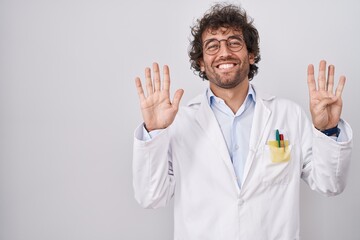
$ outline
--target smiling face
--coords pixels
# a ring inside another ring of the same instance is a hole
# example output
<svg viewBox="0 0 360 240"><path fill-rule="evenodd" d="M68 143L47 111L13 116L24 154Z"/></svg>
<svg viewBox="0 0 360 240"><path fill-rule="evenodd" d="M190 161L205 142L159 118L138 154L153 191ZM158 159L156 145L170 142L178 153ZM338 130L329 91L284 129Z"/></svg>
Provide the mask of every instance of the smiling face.
<svg viewBox="0 0 360 240"><path fill-rule="evenodd" d="M203 45L211 39L216 39L220 41L220 49L215 55L209 55L204 50L203 57L200 61L200 65L201 71L204 71L210 82L210 87L216 87L226 89L234 88L245 81L249 82L248 76L250 64L254 64L254 55L248 53L245 43L241 50L237 51L232 50L227 44L226 40L235 36L239 36L242 37L242 32L227 28L221 28L216 30L210 30L204 31L202 35Z"/></svg>

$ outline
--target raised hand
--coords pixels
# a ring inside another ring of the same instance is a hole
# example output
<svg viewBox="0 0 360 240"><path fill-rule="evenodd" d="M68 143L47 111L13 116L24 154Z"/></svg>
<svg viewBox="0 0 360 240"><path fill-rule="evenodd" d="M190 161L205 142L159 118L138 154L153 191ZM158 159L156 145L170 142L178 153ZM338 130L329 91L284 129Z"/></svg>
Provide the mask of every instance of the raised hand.
<svg viewBox="0 0 360 240"><path fill-rule="evenodd" d="M146 129L149 131L166 128L173 122L178 110L180 101L183 94L183 90L179 89L175 92L174 97L172 103L170 100L170 77L169 68L166 64L163 68L163 82L161 83L159 67L157 63L153 63L153 80L151 74L151 68L145 68L146 96L145 96L141 81L138 76L135 80L136 86L140 101L141 110L145 125Z"/></svg>
<svg viewBox="0 0 360 240"><path fill-rule="evenodd" d="M339 122L342 109L342 100L341 96L345 83L346 78L343 76L340 77L338 85L334 93L334 76L335 68L333 65L329 65L328 70L326 76L326 61L322 60L319 65L319 70L317 87L314 75L314 67L311 63L308 67L307 74L307 80L309 92L310 100L310 113L311 111L313 125L319 130L323 130L332 128L336 126Z"/></svg>

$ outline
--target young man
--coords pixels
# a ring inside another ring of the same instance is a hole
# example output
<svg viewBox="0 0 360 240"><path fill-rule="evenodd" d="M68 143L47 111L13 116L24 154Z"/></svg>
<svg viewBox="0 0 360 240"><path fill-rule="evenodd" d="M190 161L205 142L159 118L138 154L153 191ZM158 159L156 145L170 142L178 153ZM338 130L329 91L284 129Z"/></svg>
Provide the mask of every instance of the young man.
<svg viewBox="0 0 360 240"><path fill-rule="evenodd" d="M197 23L192 29L193 39L190 52L191 65L199 76L209 81L209 87L205 93L192 100L178 111L179 103L184 90L177 90L171 103L169 90L170 86L170 76L168 66L163 67L163 81L161 81L158 64L153 63L153 75L148 67L145 71L146 97L140 79L136 77L136 85L140 101L144 123L135 130L133 170L135 198L145 208L155 208L165 206L174 196L174 238L187 240L212 239L299 239L299 203L300 179L304 180L312 189L328 196L339 194L344 190L350 160L352 141L352 130L346 122L340 119L342 104L341 96L346 77L341 77L334 94L334 66L329 66L326 77L326 61L320 61L318 83L315 82L313 65L308 66L308 81L312 124L300 107L293 102L262 93L249 82L257 72L257 64L260 60L258 32L246 15L245 11L237 6L216 4Z"/></svg>

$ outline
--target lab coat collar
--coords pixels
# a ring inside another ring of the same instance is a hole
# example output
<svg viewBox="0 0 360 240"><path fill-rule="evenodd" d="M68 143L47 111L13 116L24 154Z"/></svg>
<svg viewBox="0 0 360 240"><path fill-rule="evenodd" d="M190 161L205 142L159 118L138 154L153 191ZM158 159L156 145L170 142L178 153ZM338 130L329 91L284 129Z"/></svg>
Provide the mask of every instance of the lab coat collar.
<svg viewBox="0 0 360 240"><path fill-rule="evenodd" d="M246 162L244 168L243 180L241 189L246 189L247 177L250 171L257 152L257 151L261 150L265 143L263 142L265 131L269 122L270 117L272 113L269 107L270 102L275 99L275 96L267 93L255 87L253 88L256 93L256 103L251 132L250 136L249 151Z"/></svg>
<svg viewBox="0 0 360 240"><path fill-rule="evenodd" d="M237 184L236 177L229 153L227 147L227 146L218 123L216 118L208 102L207 95L206 97L206 90L205 93L197 97L190 101L191 102L187 105L193 108L197 108L197 112L195 114L195 118L199 125L202 129L205 134L211 141L214 148L218 149L218 152L226 167L229 172L229 176L231 176L234 181L234 190L239 191Z"/></svg>

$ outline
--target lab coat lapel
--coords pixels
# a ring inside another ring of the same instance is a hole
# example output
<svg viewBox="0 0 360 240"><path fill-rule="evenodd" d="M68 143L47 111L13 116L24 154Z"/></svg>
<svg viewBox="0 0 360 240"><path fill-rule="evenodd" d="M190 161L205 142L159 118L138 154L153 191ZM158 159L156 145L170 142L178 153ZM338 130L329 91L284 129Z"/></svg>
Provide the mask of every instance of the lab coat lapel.
<svg viewBox="0 0 360 240"><path fill-rule="evenodd" d="M246 179L248 175L251 168L253 162L255 158L256 152L259 149L263 135L267 127L269 118L271 114L271 110L264 104L275 97L268 95L262 95L260 92L256 91L256 102L255 109L250 137L249 150L248 156L245 164L243 177L242 186L246 183Z"/></svg>
<svg viewBox="0 0 360 240"><path fill-rule="evenodd" d="M235 176L235 175L231 161L225 141L218 123L216 118L208 103L206 96L205 94L203 98L202 98L200 106L196 114L196 119L201 127L205 133L211 140L216 148L218 148L221 156L225 164L231 173Z"/></svg>

